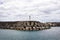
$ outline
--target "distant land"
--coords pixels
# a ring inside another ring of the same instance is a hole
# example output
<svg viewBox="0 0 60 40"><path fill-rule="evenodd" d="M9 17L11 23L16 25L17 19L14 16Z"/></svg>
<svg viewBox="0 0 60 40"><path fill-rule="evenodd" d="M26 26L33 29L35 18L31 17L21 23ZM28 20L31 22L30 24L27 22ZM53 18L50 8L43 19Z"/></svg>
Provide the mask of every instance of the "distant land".
<svg viewBox="0 0 60 40"><path fill-rule="evenodd" d="M21 30L39 30L50 29L52 27L57 27L58 26L59 27L60 26L60 22L50 22L42 23L38 21L16 21L12 22L0 22L0 29L8 29Z"/></svg>

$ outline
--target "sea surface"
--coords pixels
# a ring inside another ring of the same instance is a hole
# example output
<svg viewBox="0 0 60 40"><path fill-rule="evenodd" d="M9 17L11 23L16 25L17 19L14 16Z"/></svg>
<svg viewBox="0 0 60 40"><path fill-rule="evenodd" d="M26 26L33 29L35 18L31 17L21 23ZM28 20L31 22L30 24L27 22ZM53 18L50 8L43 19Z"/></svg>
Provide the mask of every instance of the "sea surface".
<svg viewBox="0 0 60 40"><path fill-rule="evenodd" d="M0 40L60 40L60 27L53 27L50 29L37 31L26 31L14 30L4 29L0 29Z"/></svg>

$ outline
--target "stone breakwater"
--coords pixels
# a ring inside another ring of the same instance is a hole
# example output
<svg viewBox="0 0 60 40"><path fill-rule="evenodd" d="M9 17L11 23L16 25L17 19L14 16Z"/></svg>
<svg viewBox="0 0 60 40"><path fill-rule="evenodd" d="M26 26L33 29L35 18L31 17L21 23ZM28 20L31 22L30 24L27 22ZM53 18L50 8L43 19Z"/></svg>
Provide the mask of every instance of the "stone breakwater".
<svg viewBox="0 0 60 40"><path fill-rule="evenodd" d="M15 22L0 22L0 29L8 29L21 30L40 30L49 29L50 28L49 24L42 23L38 21L17 21Z"/></svg>

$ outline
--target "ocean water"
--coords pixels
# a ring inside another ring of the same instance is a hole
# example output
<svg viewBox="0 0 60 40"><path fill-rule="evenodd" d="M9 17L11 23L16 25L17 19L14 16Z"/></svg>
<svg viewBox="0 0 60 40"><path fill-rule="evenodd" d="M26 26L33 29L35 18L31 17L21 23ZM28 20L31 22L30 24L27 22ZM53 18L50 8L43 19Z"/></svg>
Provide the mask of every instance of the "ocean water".
<svg viewBox="0 0 60 40"><path fill-rule="evenodd" d="M0 29L0 40L60 40L60 27L53 27L50 29L37 31L26 31L14 30L4 29Z"/></svg>

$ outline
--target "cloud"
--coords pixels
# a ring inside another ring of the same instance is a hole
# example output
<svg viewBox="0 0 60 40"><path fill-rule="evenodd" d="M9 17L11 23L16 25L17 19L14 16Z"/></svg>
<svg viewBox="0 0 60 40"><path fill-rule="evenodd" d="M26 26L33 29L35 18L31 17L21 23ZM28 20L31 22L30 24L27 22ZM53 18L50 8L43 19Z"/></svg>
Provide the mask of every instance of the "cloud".
<svg viewBox="0 0 60 40"><path fill-rule="evenodd" d="M0 21L4 20L2 21L6 20L4 21L9 20L9 21L14 20L12 21L16 20L23 20L25 17L25 21L27 19L28 21L28 18L29 20L28 15L31 15L32 20L36 20L45 22L46 21L55 21L60 20L60 0L4 0L0 1L0 3L2 2L4 4L0 4L0 17Z"/></svg>

